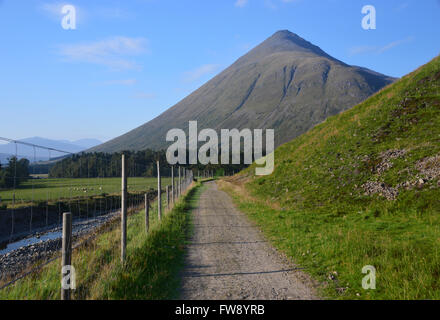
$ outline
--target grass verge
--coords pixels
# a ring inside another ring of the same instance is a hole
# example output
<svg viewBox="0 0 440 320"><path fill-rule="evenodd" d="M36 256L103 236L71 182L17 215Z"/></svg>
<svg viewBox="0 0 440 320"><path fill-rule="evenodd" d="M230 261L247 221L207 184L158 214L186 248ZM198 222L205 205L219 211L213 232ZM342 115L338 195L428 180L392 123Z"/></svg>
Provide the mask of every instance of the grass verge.
<svg viewBox="0 0 440 320"><path fill-rule="evenodd" d="M261 199L245 197L230 186L225 185L222 189L232 196L239 210L245 213L262 231L273 246L290 257L320 284L319 295L331 299L361 299L365 300L398 299L440 299L440 284L437 276L440 270L440 253L436 243L440 237L439 217L430 217L429 221L419 221L415 216L385 217L380 219L374 218L374 212L367 212L357 215L344 215L336 216L334 212L324 214L295 210L274 208ZM376 290L363 290L361 281L366 275L362 273L362 268L367 265L372 265L377 269Z"/></svg>

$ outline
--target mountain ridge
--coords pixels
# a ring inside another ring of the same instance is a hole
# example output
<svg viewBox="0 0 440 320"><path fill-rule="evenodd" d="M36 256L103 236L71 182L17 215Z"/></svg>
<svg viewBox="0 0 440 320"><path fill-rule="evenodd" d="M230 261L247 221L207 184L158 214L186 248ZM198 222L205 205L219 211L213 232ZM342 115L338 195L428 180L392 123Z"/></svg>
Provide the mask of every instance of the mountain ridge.
<svg viewBox="0 0 440 320"><path fill-rule="evenodd" d="M330 56L321 49L293 33L284 30L277 32L237 60L230 66L189 95L154 119L135 129L88 151L116 152L126 150L165 149L168 144L165 139L166 132L173 128L188 129L188 120L198 120L199 129L210 128L217 130L237 128L264 129L276 129L275 142L277 146L303 133L326 118L352 107L396 79L366 69L350 66Z"/></svg>
<svg viewBox="0 0 440 320"><path fill-rule="evenodd" d="M75 141L50 139L39 137L31 137L29 138L19 139L18 141L27 143L43 147L55 149L69 153L78 153L102 143L100 140L94 139L80 139ZM33 161L45 160L49 157L49 151L45 149L37 148L34 149L32 146L17 144L17 151L14 143L9 143L0 145L0 163L4 163L17 152L19 158L27 158L32 161ZM67 154L55 151L50 151L50 157L57 157L66 155Z"/></svg>

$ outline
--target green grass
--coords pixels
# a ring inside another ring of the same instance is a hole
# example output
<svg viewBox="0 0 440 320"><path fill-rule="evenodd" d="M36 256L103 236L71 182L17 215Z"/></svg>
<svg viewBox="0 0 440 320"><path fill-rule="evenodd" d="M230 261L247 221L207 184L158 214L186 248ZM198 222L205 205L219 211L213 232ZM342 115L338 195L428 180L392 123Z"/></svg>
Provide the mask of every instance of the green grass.
<svg viewBox="0 0 440 320"><path fill-rule="evenodd" d="M190 230L190 212L197 200L201 187L197 185L175 205L171 211L164 215L160 224L157 218L157 204L152 210L150 216L150 232L147 236L144 227L144 215L143 211L129 217L127 229L127 261L123 266L120 262L120 234L119 223L114 223L110 229L98 235L96 239L88 245L75 250L72 260L77 274L77 288L73 294L73 299L175 299L178 295L179 279L178 274L183 265L184 246ZM41 272L28 276L9 287L0 291L0 299L60 299L60 261L58 260L43 268Z"/></svg>
<svg viewBox="0 0 440 320"><path fill-rule="evenodd" d="M121 192L121 178L95 178L67 179L62 178L58 179L30 179L23 183L15 190L0 190L0 197L3 203L11 204L14 192L17 205L34 201L40 201L64 199L79 197L87 197L104 194L117 194ZM140 191L145 191L151 188L157 190L157 178L148 178L137 177L133 178L129 178L127 183L129 192ZM162 185L165 186L171 183L171 178L162 178ZM87 192L84 192L83 188L87 188Z"/></svg>
<svg viewBox="0 0 440 320"><path fill-rule="evenodd" d="M440 57L433 61L350 110L327 120L307 133L278 148L275 153L275 171L271 176L254 177L254 165L242 173L247 179L246 187L252 199L234 196L240 208L259 224L276 247L288 254L318 280L323 283L323 295L332 298L353 299L440 299L440 191L438 178L428 179L423 185L407 190L400 188L396 200L387 200L379 194L367 195L362 187L368 181L382 182L387 186L395 188L402 182L418 180L423 176L416 168L417 162L427 157L432 157L440 154ZM381 162L380 153L392 149L407 150L402 158L391 160L393 167L381 174L374 169ZM361 288L362 275L361 270L364 265L374 265L377 270L377 289L366 291ZM336 280L329 280L329 275L336 271Z"/></svg>

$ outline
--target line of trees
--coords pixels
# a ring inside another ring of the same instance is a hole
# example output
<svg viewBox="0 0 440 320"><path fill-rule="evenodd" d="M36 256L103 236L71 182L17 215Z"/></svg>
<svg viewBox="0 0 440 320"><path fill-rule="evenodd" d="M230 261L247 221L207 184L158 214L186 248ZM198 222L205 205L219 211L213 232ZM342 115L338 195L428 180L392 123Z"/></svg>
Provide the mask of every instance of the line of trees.
<svg viewBox="0 0 440 320"><path fill-rule="evenodd" d="M166 176L171 176L171 167L168 163L166 157L166 151L154 151L149 149L142 151L127 151L109 154L105 153L88 153L76 154L57 162L49 169L49 178L86 178L109 177L121 177L121 157L123 152L126 156L127 170L128 177L153 177L157 176L157 171L156 162L159 160L161 164L161 175ZM214 164L202 165L199 164L195 165L180 165L183 167L194 170L195 176L198 170L211 170L215 173L228 175L243 169L248 165L230 165Z"/></svg>
<svg viewBox="0 0 440 320"><path fill-rule="evenodd" d="M8 161L7 167L0 164L0 188L9 188L18 187L22 182L26 181L29 177L29 160L23 158L19 160L15 157L11 157Z"/></svg>
<svg viewBox="0 0 440 320"><path fill-rule="evenodd" d="M83 153L73 155L58 162L49 170L49 178L86 178L109 177L121 177L121 157L122 153ZM156 172L156 161L159 160L163 164L166 160L165 153L161 151L144 150L135 152L129 151L123 152L126 156L127 168L127 172L128 176L153 176Z"/></svg>

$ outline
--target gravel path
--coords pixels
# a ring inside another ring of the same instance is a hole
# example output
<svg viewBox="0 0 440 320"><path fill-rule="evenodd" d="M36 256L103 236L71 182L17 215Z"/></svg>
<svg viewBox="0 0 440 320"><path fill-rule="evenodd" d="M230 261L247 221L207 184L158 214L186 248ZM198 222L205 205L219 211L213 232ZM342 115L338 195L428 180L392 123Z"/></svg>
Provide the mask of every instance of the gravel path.
<svg viewBox="0 0 440 320"><path fill-rule="evenodd" d="M181 298L185 300L225 300L229 299L240 300L316 299L311 281L298 269L274 250L264 239L258 229L251 224L244 215L235 208L230 197L225 192L218 190L216 182L208 182L202 192L198 206L193 212L194 233L187 249L186 265L182 275L182 281Z"/></svg>

